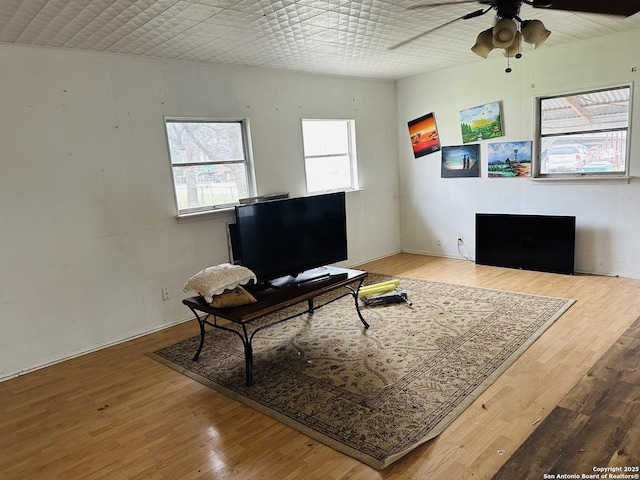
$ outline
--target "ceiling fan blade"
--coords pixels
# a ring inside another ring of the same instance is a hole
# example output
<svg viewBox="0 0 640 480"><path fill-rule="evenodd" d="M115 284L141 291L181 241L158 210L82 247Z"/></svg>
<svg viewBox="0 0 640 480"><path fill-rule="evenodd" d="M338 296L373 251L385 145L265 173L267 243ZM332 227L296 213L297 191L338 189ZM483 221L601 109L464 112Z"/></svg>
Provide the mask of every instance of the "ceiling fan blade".
<svg viewBox="0 0 640 480"><path fill-rule="evenodd" d="M423 32L400 42L389 47L388 48L389 50L393 50L413 41L435 31L457 21L461 19L461 17L455 19Z"/></svg>
<svg viewBox="0 0 640 480"><path fill-rule="evenodd" d="M453 0L449 1L434 3L418 4L412 5L407 7L408 10L413 10L425 8L437 7L453 5L460 4L474 3L478 3L478 0Z"/></svg>
<svg viewBox="0 0 640 480"><path fill-rule="evenodd" d="M464 20L476 17L481 15L487 12L491 7L487 9L480 9L447 22L425 31L391 46L387 50L393 50L404 45L433 32L453 23L460 20Z"/></svg>
<svg viewBox="0 0 640 480"><path fill-rule="evenodd" d="M530 4L536 8L545 8L559 10L603 14L625 16L629 16L634 14L640 12L640 0L614 1L590 0L533 0L530 2L524 2Z"/></svg>

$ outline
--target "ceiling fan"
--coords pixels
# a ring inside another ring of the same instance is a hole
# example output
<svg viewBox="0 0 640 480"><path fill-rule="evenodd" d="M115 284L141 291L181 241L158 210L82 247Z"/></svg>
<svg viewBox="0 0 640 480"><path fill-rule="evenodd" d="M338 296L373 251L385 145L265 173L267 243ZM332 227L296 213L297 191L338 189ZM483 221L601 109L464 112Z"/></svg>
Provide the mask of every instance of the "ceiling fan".
<svg viewBox="0 0 640 480"><path fill-rule="evenodd" d="M471 3L478 3L485 6L448 22L441 24L391 46L388 50L393 50L435 31L460 20L465 20L481 16L492 10L496 11L496 22L493 27L484 31L479 34L475 45L470 49L485 59L493 48L502 48L506 57L512 57L521 58L520 50L522 41L532 44L536 48L544 42L550 33L539 20L521 20L519 16L522 3L537 8L541 8L568 11L624 16L630 16L640 11L640 0L615 1L597 0L452 0L434 3L419 4L408 7L409 10L440 7L451 5ZM512 70L508 66L507 73Z"/></svg>

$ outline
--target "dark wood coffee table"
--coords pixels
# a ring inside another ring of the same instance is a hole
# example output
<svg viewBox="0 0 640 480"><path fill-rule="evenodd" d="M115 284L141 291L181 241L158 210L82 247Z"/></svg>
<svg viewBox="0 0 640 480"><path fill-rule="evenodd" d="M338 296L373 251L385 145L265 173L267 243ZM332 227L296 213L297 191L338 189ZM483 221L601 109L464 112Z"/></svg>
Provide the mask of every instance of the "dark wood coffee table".
<svg viewBox="0 0 640 480"><path fill-rule="evenodd" d="M365 329L370 327L361 314L358 301L358 292L367 275L364 271L329 266L321 268L325 275L306 282L276 288L257 286L246 287L256 299L256 303L234 307L222 308L211 307L200 295L184 299L182 303L191 309L200 327L200 343L192 361L197 361L203 347L205 336L205 325L232 332L240 337L243 343L245 356L246 386L253 385L253 356L252 341L256 333L265 329L307 313L312 314L314 310L349 295L353 297L357 314ZM254 329L247 328L250 323L267 315L304 301L308 302L308 308L304 311L260 326ZM314 305L314 299L322 294L333 291L345 287L345 292L319 305ZM223 324L219 323L221 319L228 320Z"/></svg>

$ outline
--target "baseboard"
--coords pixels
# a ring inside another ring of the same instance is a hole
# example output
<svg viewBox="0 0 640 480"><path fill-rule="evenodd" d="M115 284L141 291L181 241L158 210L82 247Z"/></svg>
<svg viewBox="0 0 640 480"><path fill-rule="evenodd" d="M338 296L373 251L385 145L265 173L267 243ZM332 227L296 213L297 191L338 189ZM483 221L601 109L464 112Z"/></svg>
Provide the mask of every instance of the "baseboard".
<svg viewBox="0 0 640 480"><path fill-rule="evenodd" d="M395 250L392 252L388 253L372 258L356 262L351 262L342 266L345 268L355 268L359 266L389 257L395 255L399 254L404 252L401 250Z"/></svg>
<svg viewBox="0 0 640 480"><path fill-rule="evenodd" d="M2 382L14 378L51 366L103 349L116 345L166 329L188 321L192 321L194 317L187 317L189 318L179 319L170 323L164 324L154 328L116 340L96 345L91 347L57 359L37 365L15 372L0 376L0 382Z"/></svg>
<svg viewBox="0 0 640 480"><path fill-rule="evenodd" d="M440 252L436 254L436 253L419 250L406 249L402 249L401 253L429 256L433 257L448 258L461 260L474 261L463 257L460 254L452 255Z"/></svg>
<svg viewBox="0 0 640 480"><path fill-rule="evenodd" d="M575 268L574 275L584 275L599 276L619 278L626 278L634 280L640 280L640 276L628 274L620 273L598 272L592 272ZM403 249L401 253L420 255L442 258L448 258L475 262L475 259L467 259L458 255L453 256L441 253L435 254L435 253L418 250L407 249ZM501 268L511 268L509 267L498 267Z"/></svg>

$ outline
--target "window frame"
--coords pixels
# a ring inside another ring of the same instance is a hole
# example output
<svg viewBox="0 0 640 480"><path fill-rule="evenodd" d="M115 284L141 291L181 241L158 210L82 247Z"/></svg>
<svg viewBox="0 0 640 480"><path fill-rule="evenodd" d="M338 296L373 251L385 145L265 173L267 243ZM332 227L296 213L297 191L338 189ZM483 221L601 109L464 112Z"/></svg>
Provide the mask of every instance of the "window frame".
<svg viewBox="0 0 640 480"><path fill-rule="evenodd" d="M345 191L345 192L354 191L359 189L356 140L355 129L355 119L349 118L300 118L300 124L303 154L303 159L305 178L305 190L308 195L313 195ZM337 154L311 155L306 155L304 144L304 121L315 122L346 122L347 129L348 151L344 153ZM307 167L307 159L329 157L334 156L334 157L346 155L349 157L350 186L317 190L309 190L309 173Z"/></svg>
<svg viewBox="0 0 640 480"><path fill-rule="evenodd" d="M239 205L238 201L220 204L188 208L179 208L178 195L174 167L181 167L211 165L244 164L245 168L247 189L247 196L252 197L256 195L256 183L250 131L249 119L240 117L197 117L163 116L163 123L170 169L175 208L178 218L231 210L235 205ZM171 154L169 135L167 127L168 123L208 123L239 124L242 137L243 160L215 160L208 162L184 162L174 163Z"/></svg>
<svg viewBox="0 0 640 480"><path fill-rule="evenodd" d="M534 149L532 175L532 180L577 180L628 179L630 174L630 159L631 133L633 110L633 83L623 83L608 86L591 88L582 90L540 95L534 97ZM616 132L624 131L626 133L624 153L625 167L624 171L575 172L555 173L542 173L542 138L559 137L581 134ZM620 89L629 89L629 94L627 122L625 128L606 128L591 130L578 129L567 132L551 134L542 134L542 116L541 112L542 102L545 100L618 90Z"/></svg>

